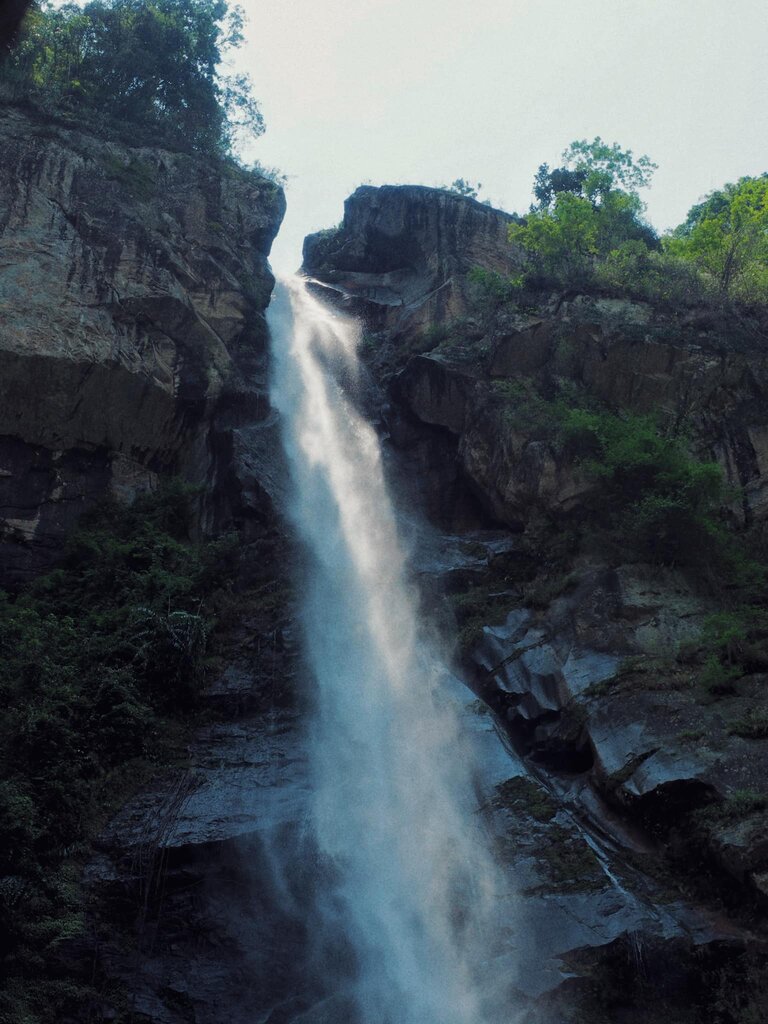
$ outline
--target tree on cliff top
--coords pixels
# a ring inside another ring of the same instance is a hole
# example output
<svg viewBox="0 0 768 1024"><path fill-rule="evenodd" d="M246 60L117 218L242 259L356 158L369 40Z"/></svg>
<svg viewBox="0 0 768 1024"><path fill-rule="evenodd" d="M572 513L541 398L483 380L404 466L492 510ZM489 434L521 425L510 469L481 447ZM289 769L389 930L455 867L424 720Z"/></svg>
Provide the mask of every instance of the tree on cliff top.
<svg viewBox="0 0 768 1024"><path fill-rule="evenodd" d="M643 220L644 205L638 193L639 189L647 186L656 167L646 155L635 159L631 150L623 150L617 143L607 144L598 136L591 142L577 139L563 152L563 167L551 170L547 164L540 165L534 181L534 193L538 201L522 223L510 225L509 239L527 251L534 270L568 285L582 285L593 275L595 262L631 242L653 249L659 246L654 230Z"/></svg>
<svg viewBox="0 0 768 1024"><path fill-rule="evenodd" d="M685 222L673 232L666 244L670 252L697 265L715 282L720 294L726 297L731 295L750 301L766 301L768 297L768 173L757 177L743 177L735 184L727 184L721 189L715 191L690 210Z"/></svg>
<svg viewBox="0 0 768 1024"><path fill-rule="evenodd" d="M246 76L225 76L219 69L228 51L242 43L243 10L238 6L230 6L226 0L92 0L83 7L70 3L55 9L47 3L37 4L27 18L18 47L0 71L14 99L25 99L51 111L122 125L142 126L147 141L208 153L228 154L238 131L260 136L264 129L263 119Z"/></svg>

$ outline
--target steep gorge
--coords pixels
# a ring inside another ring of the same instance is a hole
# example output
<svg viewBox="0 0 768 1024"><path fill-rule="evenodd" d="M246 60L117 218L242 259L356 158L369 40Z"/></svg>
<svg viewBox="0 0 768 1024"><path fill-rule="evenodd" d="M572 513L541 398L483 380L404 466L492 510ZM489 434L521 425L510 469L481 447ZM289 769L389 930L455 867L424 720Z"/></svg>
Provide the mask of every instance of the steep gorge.
<svg viewBox="0 0 768 1024"><path fill-rule="evenodd" d="M684 430L694 456L717 461L734 489L727 512L733 529L757 538L766 513L768 410L763 324L757 319L730 320L709 310L669 310L604 295L537 295L520 304L484 299L471 273L511 274L517 261L507 242L508 215L444 191L414 187L362 188L349 198L341 228L307 239L303 266L322 298L362 318L369 379L360 400L385 435L389 475L432 522L414 530L412 569L430 618L442 627L446 649L460 626L455 671L471 685L460 714L477 753L489 831L517 889L502 911L512 938L491 967L513 1008L531 1021L708 1022L713 1005L728 1023L761 1008L765 982L753 959L761 953L768 855L765 841L768 743L757 728L767 714L763 657L756 640L743 676L714 693L704 687L699 635L723 599L683 567L657 564L586 528L604 499L579 447L563 442L553 411L556 398L635 415L651 412ZM284 208L280 189L255 175L158 149L131 149L11 111L4 116L0 204L0 373L4 585L27 580L56 561L63 539L85 509L111 495L123 502L173 475L200 486L194 529L201 535L238 529L243 555L204 702L209 718L193 739L185 762L131 800L99 838L85 878L98 907L93 930L59 951L66 970L99 976L103 995L67 1019L181 1022L338 1022L348 1013L315 957L316 852L303 830L308 798L302 727L308 683L300 654L283 516L284 470L275 414L267 400L268 354L264 315L273 283L266 260Z"/></svg>

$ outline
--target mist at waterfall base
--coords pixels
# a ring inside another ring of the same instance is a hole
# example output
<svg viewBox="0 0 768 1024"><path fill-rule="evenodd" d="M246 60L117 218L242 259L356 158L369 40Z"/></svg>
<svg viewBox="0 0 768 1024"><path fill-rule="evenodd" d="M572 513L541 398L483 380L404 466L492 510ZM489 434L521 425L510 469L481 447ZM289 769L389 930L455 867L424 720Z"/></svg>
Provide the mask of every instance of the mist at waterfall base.
<svg viewBox="0 0 768 1024"><path fill-rule="evenodd" d="M470 749L463 744L445 667L421 632L416 598L408 584L407 565L383 471L380 442L373 428L356 410L352 394L362 372L357 358L358 326L316 300L301 277L280 280L268 314L273 348L272 403L280 411L291 480L290 516L308 563L302 589L304 639L313 695L309 743L312 797L311 826L324 879L314 910L327 945L326 982L346 1001L348 1020L361 1024L479 1024L498 1019L489 968L494 939L494 904L499 885L473 787Z"/></svg>

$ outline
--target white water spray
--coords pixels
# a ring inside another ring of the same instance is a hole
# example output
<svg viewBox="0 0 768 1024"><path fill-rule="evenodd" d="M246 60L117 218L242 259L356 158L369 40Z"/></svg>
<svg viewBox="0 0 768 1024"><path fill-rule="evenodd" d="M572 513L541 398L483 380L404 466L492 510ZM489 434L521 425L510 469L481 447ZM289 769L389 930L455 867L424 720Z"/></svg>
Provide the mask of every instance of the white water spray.
<svg viewBox="0 0 768 1024"><path fill-rule="evenodd" d="M406 564L383 471L379 441L372 427L359 415L340 381L357 379L358 327L316 301L301 278L281 282L269 311L274 363L273 404L281 411L293 486L292 515L310 560L305 601L306 646L317 692L315 721L311 739L315 830L320 853L333 870L333 924L354 950L355 967L349 986L361 1024L483 1024L478 972L487 947L486 927L494 894L494 867L485 847L469 765L450 699L440 695L444 667L419 634L416 605L406 581Z"/></svg>

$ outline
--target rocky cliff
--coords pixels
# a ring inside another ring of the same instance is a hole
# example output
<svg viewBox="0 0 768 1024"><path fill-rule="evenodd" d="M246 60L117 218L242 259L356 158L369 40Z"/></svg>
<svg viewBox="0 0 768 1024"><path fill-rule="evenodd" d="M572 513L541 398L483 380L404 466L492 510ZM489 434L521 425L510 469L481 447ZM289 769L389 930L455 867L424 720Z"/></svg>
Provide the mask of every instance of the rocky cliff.
<svg viewBox="0 0 768 1024"><path fill-rule="evenodd" d="M510 215L449 192L417 186L360 187L346 200L341 227L312 235L305 240L303 271L338 292L354 311L356 299L369 301L365 310L369 317L375 312L378 324L392 334L436 324L467 309L467 274L477 265L503 273L510 271L515 261L506 238Z"/></svg>
<svg viewBox="0 0 768 1024"><path fill-rule="evenodd" d="M442 536L438 573L428 567L420 577L437 614L459 621L458 666L497 714L531 775L501 784L497 805L528 814L534 825L510 822L509 843L539 877L524 897L541 899L532 915L531 949L550 928L563 939L553 960L570 979L571 996L559 1004L564 988L547 987L545 1019L570 1020L581 997L584 1019L655 1021L672 1006L686 1020L709 1020L710 1005L718 1004L718 1020L741 1021L765 1008L751 955L761 955L768 869L766 656L759 598L731 563L718 562L718 543L759 559L766 514L768 399L765 317L751 310L648 305L619 295L527 292L509 282L516 261L506 242L506 215L436 189L365 188L352 195L339 228L307 239L304 270L364 320L363 350L374 378L386 385L379 411L398 463ZM658 519L645 546L639 543L636 508L646 500L679 511L691 497L667 492L650 471L658 436L688 473L720 476L727 482L699 540L685 554L686 527L664 547L671 520ZM588 846L621 884L603 891L566 833L572 827L592 838ZM552 885L553 863L568 881L570 935L556 922L559 884ZM671 912L665 923L632 923L628 908L648 901ZM660 958L652 970L662 987L652 994L643 983L643 957ZM612 429L618 439L610 467L601 462ZM682 894L699 905L696 913L677 902ZM638 449L630 454L624 442L636 431ZM675 1004L703 999L699 1010ZM573 893L593 893L580 903Z"/></svg>
<svg viewBox="0 0 768 1024"><path fill-rule="evenodd" d="M284 211L283 191L269 180L226 163L217 164L160 148L134 148L56 125L18 109L4 108L0 114L0 574L4 581L27 578L54 560L65 535L85 508L111 494L120 499L154 487L159 477L175 475L204 488L197 519L202 532L260 515L251 470L270 420L265 390L266 330L263 315L274 283L266 260Z"/></svg>

